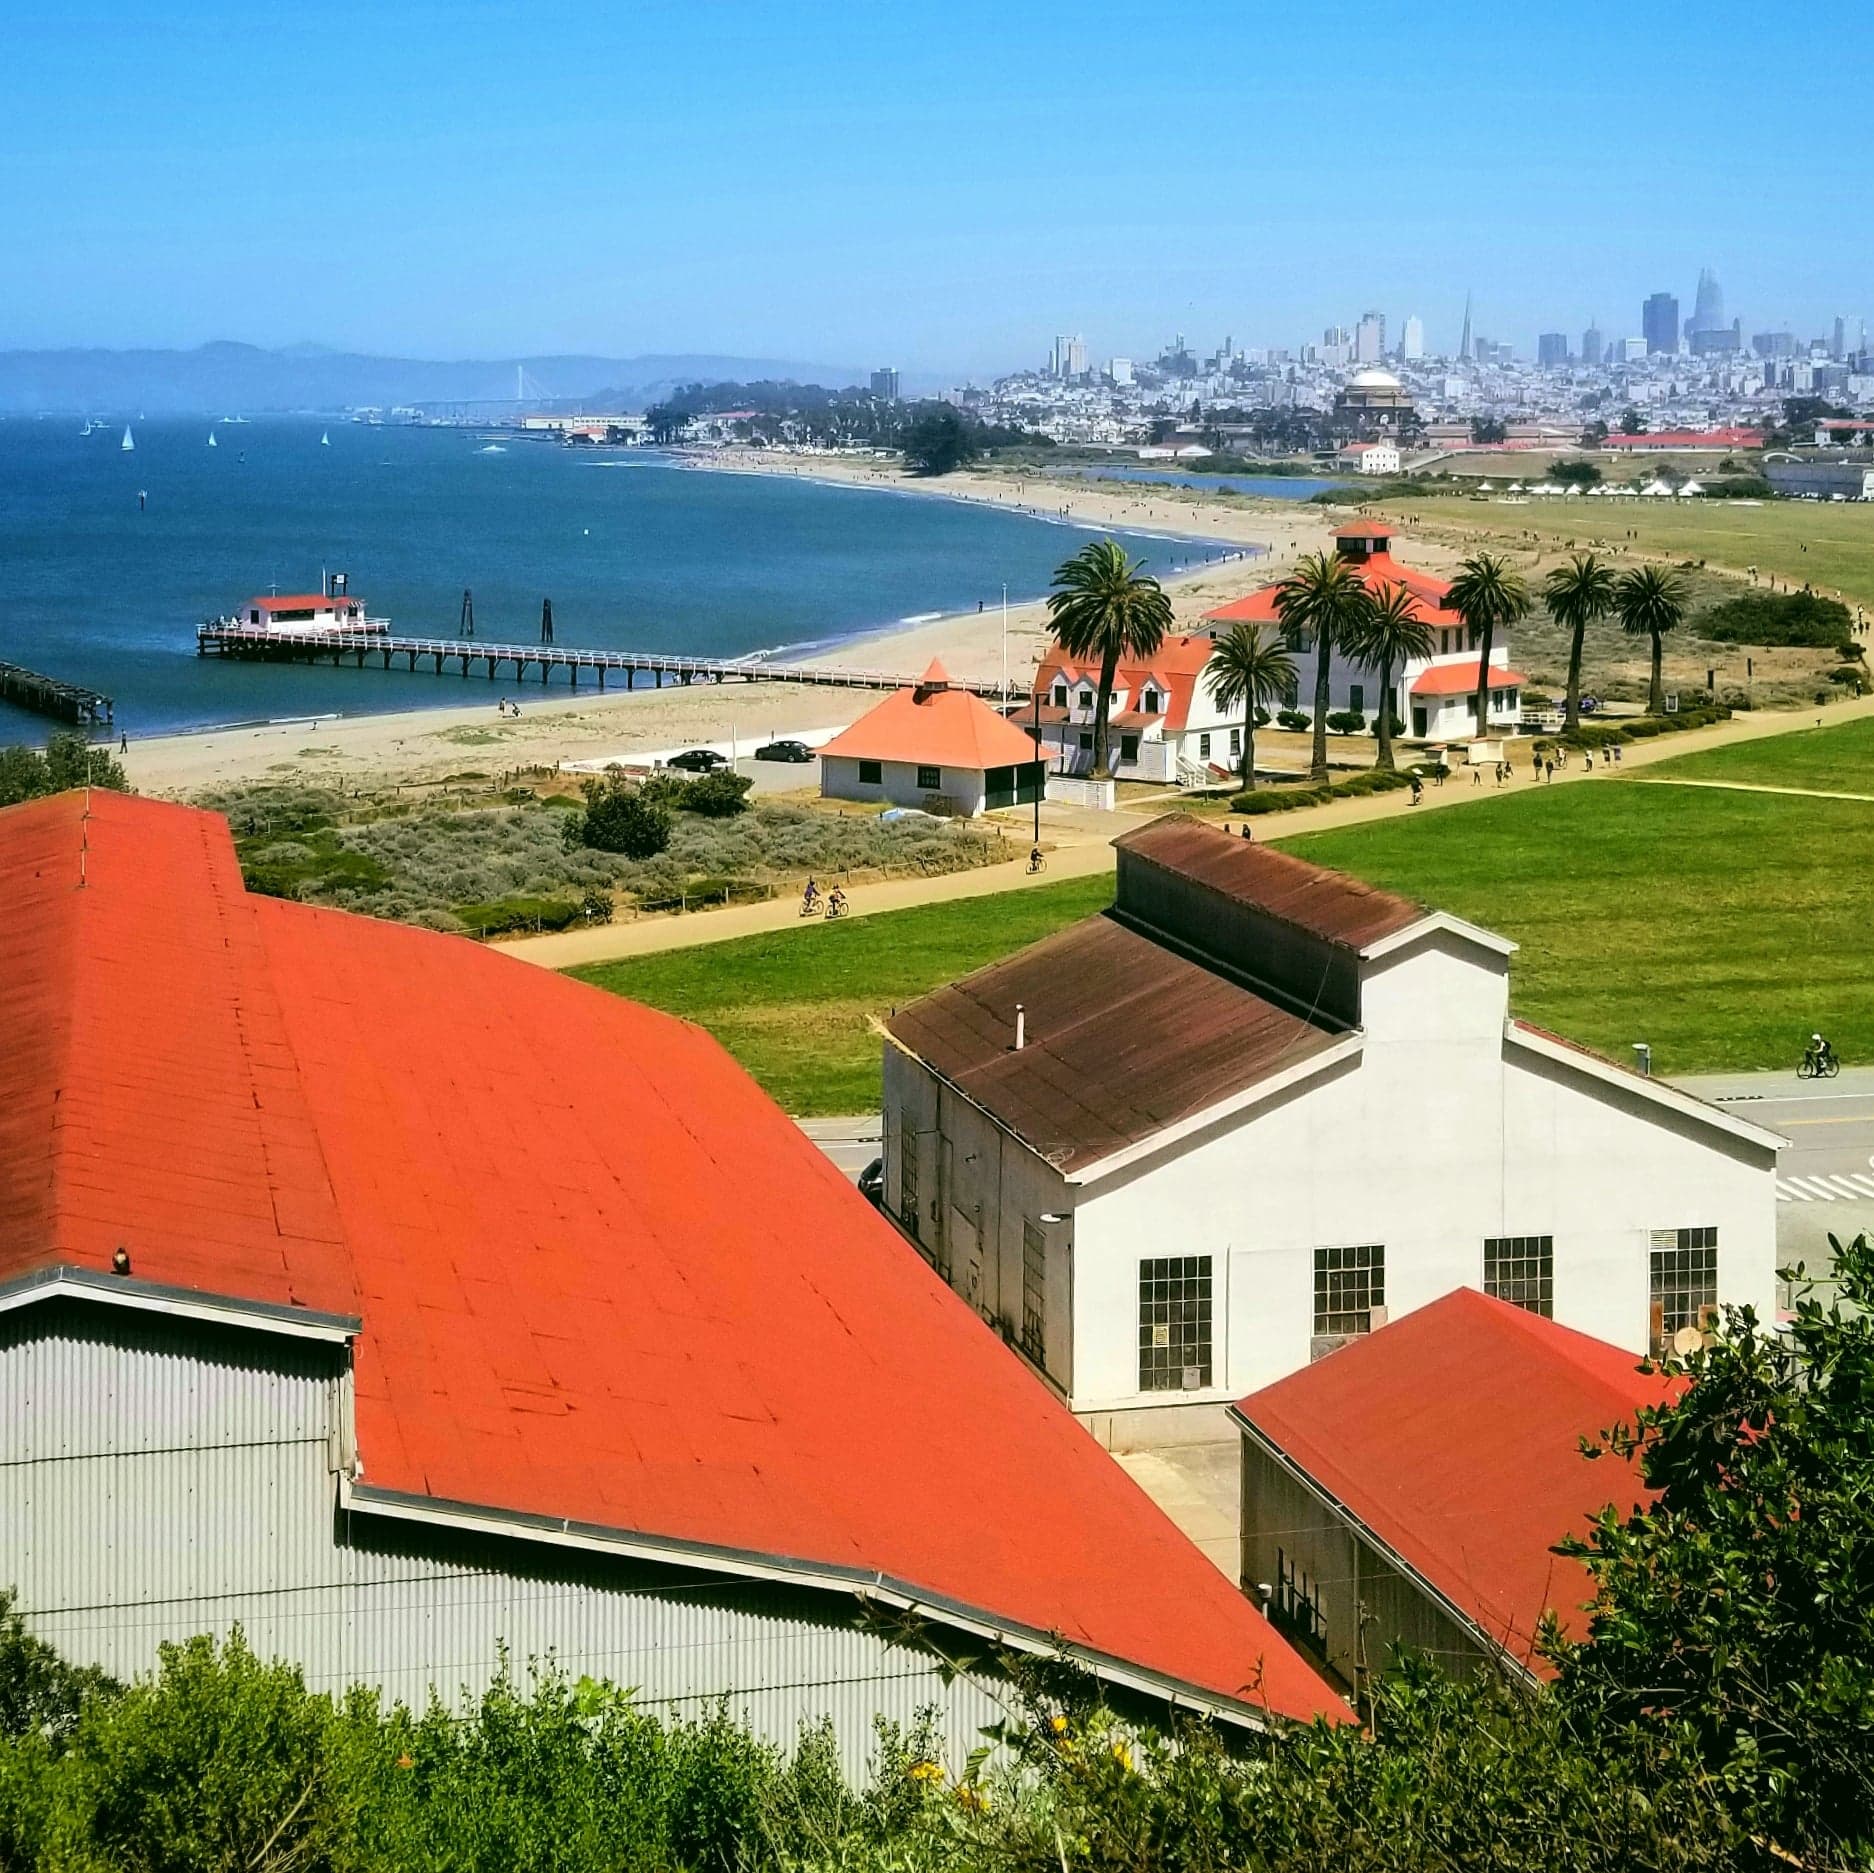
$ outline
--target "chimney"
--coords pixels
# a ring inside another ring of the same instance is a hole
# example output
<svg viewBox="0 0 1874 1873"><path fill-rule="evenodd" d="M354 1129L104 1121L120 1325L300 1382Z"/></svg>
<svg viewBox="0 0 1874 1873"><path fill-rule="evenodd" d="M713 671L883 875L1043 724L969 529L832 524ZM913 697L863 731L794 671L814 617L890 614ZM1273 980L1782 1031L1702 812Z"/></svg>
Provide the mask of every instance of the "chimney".
<svg viewBox="0 0 1874 1873"><path fill-rule="evenodd" d="M1025 1046L1025 1010L1023 1005L1018 1003L1015 1010L1015 1036L1014 1045L1016 1050L1022 1050Z"/></svg>

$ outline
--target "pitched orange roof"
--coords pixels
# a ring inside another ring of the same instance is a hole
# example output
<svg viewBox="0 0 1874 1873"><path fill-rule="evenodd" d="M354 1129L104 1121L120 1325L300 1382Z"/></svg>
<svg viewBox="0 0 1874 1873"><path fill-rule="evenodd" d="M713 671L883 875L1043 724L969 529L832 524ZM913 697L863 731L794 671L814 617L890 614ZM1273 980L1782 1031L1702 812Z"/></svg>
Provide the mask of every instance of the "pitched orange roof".
<svg viewBox="0 0 1874 1873"><path fill-rule="evenodd" d="M1437 626L1461 623L1459 616L1445 605L1450 583L1396 561L1384 547L1363 560L1349 561L1361 582L1377 595L1392 587L1401 587L1420 600L1420 617L1429 625ZM1282 583L1274 582L1205 614L1216 623L1252 622L1279 623L1276 599ZM1383 524L1339 529L1338 538L1390 537L1391 530Z"/></svg>
<svg viewBox="0 0 1874 1873"><path fill-rule="evenodd" d="M353 1346L361 1489L550 1518L900 1582L1032 1634L1051 1633L1164 1680L1298 1717L1347 1714L1309 1668L702 1030L460 939L246 893L225 821L192 809L97 791L0 810L0 1284L60 1265L104 1273L123 1244L136 1282L362 1318Z"/></svg>
<svg viewBox="0 0 1874 1873"><path fill-rule="evenodd" d="M1162 712L1165 729L1174 733L1182 731L1188 723L1199 680L1214 650L1213 638L1202 633L1167 636L1147 663L1122 663L1115 671L1115 687L1125 692L1128 707L1136 709L1147 683L1165 693L1168 705ZM1065 681L1071 687L1083 682L1097 685L1098 663L1070 657L1056 641L1043 656L1037 672L1036 685L1045 696L1057 681Z"/></svg>
<svg viewBox="0 0 1874 1873"><path fill-rule="evenodd" d="M934 659L917 686L896 690L818 750L821 755L980 770L1030 763L1042 758L1033 737L972 692L945 687L949 680L942 664Z"/></svg>
<svg viewBox="0 0 1874 1873"><path fill-rule="evenodd" d="M1463 663L1431 666L1422 671L1411 685L1410 693L1415 696L1438 696L1474 694L1478 683L1479 659L1474 657ZM1525 675L1506 666L1493 666L1489 674L1489 688L1495 691L1521 686L1529 680Z"/></svg>
<svg viewBox="0 0 1874 1873"><path fill-rule="evenodd" d="M1584 1568L1549 1551L1563 1535L1584 1532L1589 1519L1611 1500L1624 1511L1648 1496L1635 1468L1616 1459L1584 1460L1578 1441L1673 1395L1669 1381L1637 1372L1636 1356L1502 1301L1460 1288L1240 1401L1236 1411L1487 1633L1528 1663L1542 1611L1553 1609L1570 1635L1581 1636L1593 1585Z"/></svg>

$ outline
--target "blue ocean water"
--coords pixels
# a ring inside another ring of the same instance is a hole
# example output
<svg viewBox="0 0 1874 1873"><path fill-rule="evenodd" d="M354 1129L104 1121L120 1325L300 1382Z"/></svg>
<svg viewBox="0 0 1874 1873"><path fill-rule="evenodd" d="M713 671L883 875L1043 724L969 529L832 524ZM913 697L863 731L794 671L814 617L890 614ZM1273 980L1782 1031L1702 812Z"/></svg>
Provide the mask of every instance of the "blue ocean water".
<svg viewBox="0 0 1874 1873"><path fill-rule="evenodd" d="M1096 479L1167 485L1224 494L1231 493L1283 500L1306 501L1315 495L1344 487L1343 483L1313 477L1204 474L1186 470L1123 466L1094 465L1064 468L1060 472Z"/></svg>
<svg viewBox="0 0 1874 1873"><path fill-rule="evenodd" d="M194 626L263 592L317 590L322 569L344 569L370 610L409 634L455 634L463 589L472 588L479 639L537 641L541 599L552 598L557 643L731 656L773 647L826 644L911 617L998 605L1005 580L1012 600L1045 592L1053 569L1085 540L1079 528L980 504L777 477L700 472L648 455L576 450L511 438L495 453L481 432L287 420L131 422L135 451L121 449L122 420L84 437L78 419L0 422L0 657L110 694L130 735L328 711L354 714L458 703L461 678L197 659ZM1161 573L1205 555L1203 544L1137 534L1126 543ZM0 705L0 741L43 738L48 724Z"/></svg>

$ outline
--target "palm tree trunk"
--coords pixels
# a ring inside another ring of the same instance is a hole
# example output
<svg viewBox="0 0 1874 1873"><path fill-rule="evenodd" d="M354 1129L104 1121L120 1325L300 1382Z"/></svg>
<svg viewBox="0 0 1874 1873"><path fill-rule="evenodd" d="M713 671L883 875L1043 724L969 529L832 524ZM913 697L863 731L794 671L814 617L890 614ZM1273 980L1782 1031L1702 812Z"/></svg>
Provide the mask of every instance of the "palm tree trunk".
<svg viewBox="0 0 1874 1873"><path fill-rule="evenodd" d="M1477 725L1477 738L1481 740L1489 736L1488 717L1489 664L1495 625L1488 621L1482 626L1479 653L1479 673L1474 702Z"/></svg>
<svg viewBox="0 0 1874 1873"><path fill-rule="evenodd" d="M1651 676L1649 694L1649 712L1657 715L1664 713L1664 697L1662 672L1663 650L1663 637L1656 631L1651 634Z"/></svg>
<svg viewBox="0 0 1874 1873"><path fill-rule="evenodd" d="M1329 712L1331 643L1330 634L1323 628L1317 627L1317 662L1314 703L1311 766L1311 779L1324 782L1328 777L1327 736L1326 716Z"/></svg>
<svg viewBox="0 0 1874 1873"><path fill-rule="evenodd" d="M1391 771L1396 767L1393 748L1391 726L1392 712L1390 659L1382 657L1379 668L1380 708L1377 735L1376 768Z"/></svg>
<svg viewBox="0 0 1874 1873"><path fill-rule="evenodd" d="M1564 732L1571 735L1578 731L1580 715L1580 673L1585 631L1585 620L1576 624L1572 633L1567 679Z"/></svg>
<svg viewBox="0 0 1874 1873"><path fill-rule="evenodd" d="M1245 792L1253 789L1255 785L1254 768L1254 738L1257 703L1253 694L1247 699L1241 775Z"/></svg>
<svg viewBox="0 0 1874 1873"><path fill-rule="evenodd" d="M1117 651L1113 648L1102 657L1100 680L1096 703L1092 773L1094 778L1106 778L1109 774L1107 755L1108 747L1108 721L1113 684L1116 671Z"/></svg>

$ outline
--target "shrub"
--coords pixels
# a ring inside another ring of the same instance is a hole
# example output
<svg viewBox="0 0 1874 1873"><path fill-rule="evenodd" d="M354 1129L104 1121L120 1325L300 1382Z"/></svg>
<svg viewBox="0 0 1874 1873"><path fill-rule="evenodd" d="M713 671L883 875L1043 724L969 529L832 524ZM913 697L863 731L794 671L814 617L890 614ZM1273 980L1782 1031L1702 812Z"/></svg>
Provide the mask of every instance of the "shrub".
<svg viewBox="0 0 1874 1873"><path fill-rule="evenodd" d="M1844 604L1809 592L1784 593L1751 592L1726 601L1693 622L1698 634L1712 641L1755 645L1833 647L1851 639L1852 616Z"/></svg>
<svg viewBox="0 0 1874 1873"><path fill-rule="evenodd" d="M559 931L582 915L582 902L558 898L515 895L490 902L466 903L455 907L454 914L464 928L482 935L500 934L518 930Z"/></svg>
<svg viewBox="0 0 1874 1873"><path fill-rule="evenodd" d="M1343 735L1364 733L1367 727L1366 716L1361 711L1343 710L1330 713L1326 718L1326 726L1330 732Z"/></svg>
<svg viewBox="0 0 1874 1873"><path fill-rule="evenodd" d="M684 785L676 796L675 803L679 809L714 818L730 818L742 814L747 808L747 797L753 785L753 779L725 768L698 777Z"/></svg>
<svg viewBox="0 0 1874 1873"><path fill-rule="evenodd" d="M106 748L95 748L81 731L55 731L43 752L21 745L0 748L0 807L81 786L89 785L121 791L128 787L123 769Z"/></svg>
<svg viewBox="0 0 1874 1873"><path fill-rule="evenodd" d="M1294 708L1286 708L1278 712L1275 719L1278 725L1284 729L1296 732L1303 732L1311 727L1312 719L1308 713Z"/></svg>
<svg viewBox="0 0 1874 1873"><path fill-rule="evenodd" d="M648 859L664 851L670 842L671 816L667 807L620 776L610 775L584 784L585 807L579 818L565 821L567 844L574 843L635 859Z"/></svg>

